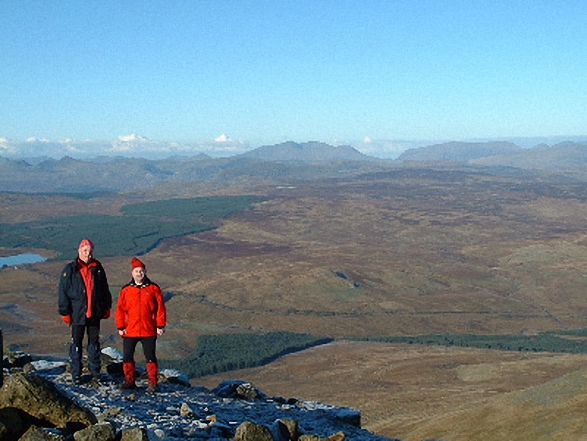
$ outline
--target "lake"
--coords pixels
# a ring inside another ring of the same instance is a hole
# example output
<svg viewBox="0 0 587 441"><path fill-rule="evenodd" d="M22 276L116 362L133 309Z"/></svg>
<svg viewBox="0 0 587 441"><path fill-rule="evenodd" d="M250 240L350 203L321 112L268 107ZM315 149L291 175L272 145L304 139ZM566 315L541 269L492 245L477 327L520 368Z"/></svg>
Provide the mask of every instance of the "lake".
<svg viewBox="0 0 587 441"><path fill-rule="evenodd" d="M12 266L24 264L36 263L46 261L44 260L48 260L42 256L38 254L28 253L25 253L16 255L4 257L0 257L0 268L7 266Z"/></svg>

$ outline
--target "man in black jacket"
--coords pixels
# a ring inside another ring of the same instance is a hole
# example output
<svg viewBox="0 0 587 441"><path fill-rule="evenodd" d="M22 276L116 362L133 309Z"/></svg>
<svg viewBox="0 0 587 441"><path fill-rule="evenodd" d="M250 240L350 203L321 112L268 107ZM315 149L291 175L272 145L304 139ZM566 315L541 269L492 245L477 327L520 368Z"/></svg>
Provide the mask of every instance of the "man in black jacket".
<svg viewBox="0 0 587 441"><path fill-rule="evenodd" d="M70 357L72 376L74 383L79 384L81 380L82 368L83 341L86 333L88 340L88 366L94 380L99 380L101 367L100 350L100 320L109 318L112 305L112 298L105 271L100 262L94 259L93 254L94 245L90 239L83 239L78 248L78 258L65 266L60 277L59 290L58 310L64 322L71 326L72 343L70 347Z"/></svg>

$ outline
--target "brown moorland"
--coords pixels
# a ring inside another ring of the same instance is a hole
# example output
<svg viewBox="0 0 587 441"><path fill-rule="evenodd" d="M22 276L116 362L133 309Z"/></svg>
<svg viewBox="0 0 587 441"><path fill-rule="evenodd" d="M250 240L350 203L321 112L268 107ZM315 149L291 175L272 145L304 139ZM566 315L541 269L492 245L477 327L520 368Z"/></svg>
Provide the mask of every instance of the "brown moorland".
<svg viewBox="0 0 587 441"><path fill-rule="evenodd" d="M301 398L361 409L363 427L377 434L406 441L419 441L427 439L440 439L454 441L497 441L576 440L585 439L587 424L584 417L587 406L587 355L516 352L466 348L355 342L336 342L284 357L266 366L200 378L194 382L212 388L224 379L244 378L269 395Z"/></svg>
<svg viewBox="0 0 587 441"><path fill-rule="evenodd" d="M586 310L584 296L587 256L587 184L554 174L519 175L480 168L406 167L352 177L301 182L242 182L231 188L188 183L83 200L61 196L1 194L0 223L17 222L79 212L116 214L126 202L217 194L255 194L267 198L250 210L230 216L214 231L167 240L143 257L151 275L169 295L170 327L160 342L160 358L182 358L194 351L198 334L287 330L337 338L444 333L516 334L584 327ZM515 396L545 387L572 374L580 378L584 355L527 354L451 348L401 347L370 343L338 343L287 357L252 375L267 392L354 406L364 411L366 427L388 436L444 437L448 439L491 439L457 437L458 427L479 426L482 415L520 412ZM56 286L64 260L0 269L0 326L4 329L4 345L17 344L32 353L66 355L67 330L56 315ZM279 370L297 356L307 368L335 366L338 356L350 374L315 379L300 367L292 368L293 375L280 381ZM114 295L129 278L128 257L100 258L99 243L95 255L105 264ZM373 368L385 366L397 379L397 389L367 379L356 358L368 360L373 351ZM103 327L104 344L120 345L111 319ZM461 379L476 373L482 377L474 386ZM455 432L434 432L433 425L450 426ZM451 405L430 409L430 404L444 400ZM565 404L582 406L580 394ZM289 384L300 384L300 389L288 393ZM38 249L32 251L51 256L51 251ZM388 399L373 399L380 391ZM524 416L538 415L524 409ZM15 252L3 249L4 256Z"/></svg>

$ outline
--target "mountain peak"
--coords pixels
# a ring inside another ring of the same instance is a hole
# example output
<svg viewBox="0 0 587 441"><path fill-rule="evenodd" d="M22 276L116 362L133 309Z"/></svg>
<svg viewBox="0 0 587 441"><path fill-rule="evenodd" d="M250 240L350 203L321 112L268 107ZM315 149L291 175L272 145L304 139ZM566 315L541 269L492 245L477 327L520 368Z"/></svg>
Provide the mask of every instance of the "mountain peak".
<svg viewBox="0 0 587 441"><path fill-rule="evenodd" d="M280 144L260 147L240 155L242 157L270 161L321 162L354 161L364 161L372 159L349 145L340 146L334 146L321 142L313 141L302 143L296 143L292 141L288 141Z"/></svg>

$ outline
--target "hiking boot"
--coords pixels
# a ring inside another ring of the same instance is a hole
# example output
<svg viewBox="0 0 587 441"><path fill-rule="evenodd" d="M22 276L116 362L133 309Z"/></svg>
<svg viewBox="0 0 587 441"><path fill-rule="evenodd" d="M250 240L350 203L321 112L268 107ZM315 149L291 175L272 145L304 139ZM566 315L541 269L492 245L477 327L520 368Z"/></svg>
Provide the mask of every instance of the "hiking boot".
<svg viewBox="0 0 587 441"><path fill-rule="evenodd" d="M126 390L136 389L136 385L134 382L130 382L125 380L120 386L121 389Z"/></svg>
<svg viewBox="0 0 587 441"><path fill-rule="evenodd" d="M158 384L149 384L146 391L146 394L151 395L153 395L159 392L160 392L160 388Z"/></svg>

